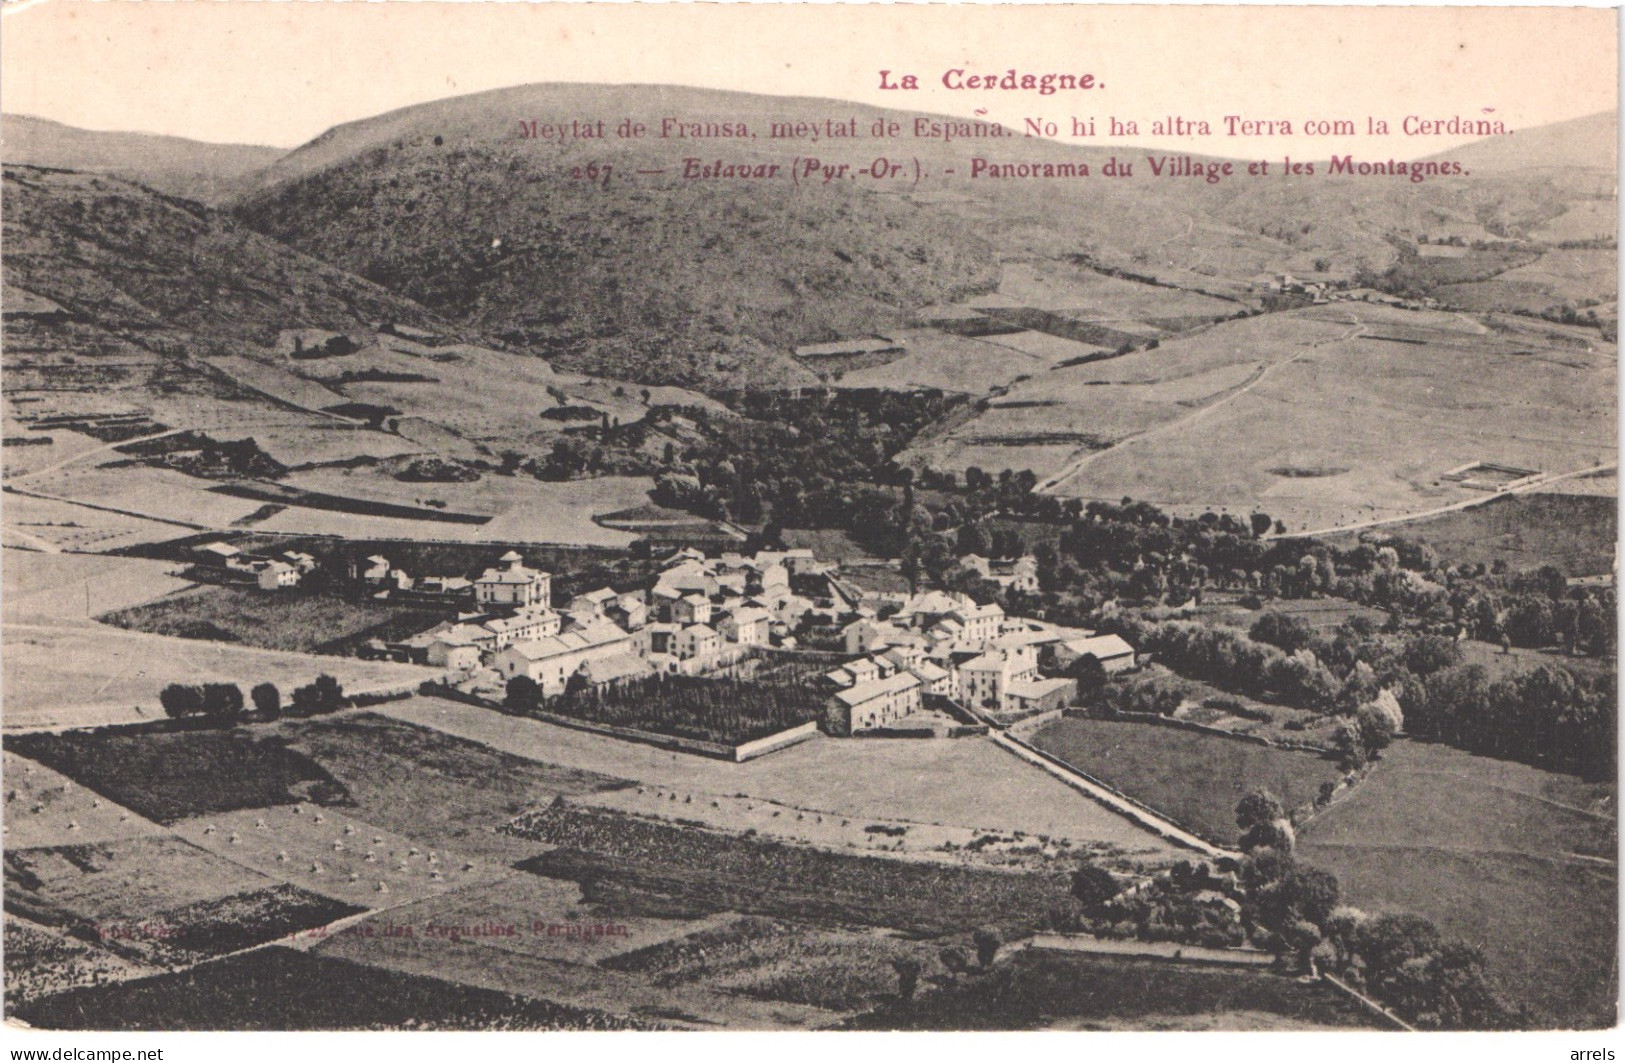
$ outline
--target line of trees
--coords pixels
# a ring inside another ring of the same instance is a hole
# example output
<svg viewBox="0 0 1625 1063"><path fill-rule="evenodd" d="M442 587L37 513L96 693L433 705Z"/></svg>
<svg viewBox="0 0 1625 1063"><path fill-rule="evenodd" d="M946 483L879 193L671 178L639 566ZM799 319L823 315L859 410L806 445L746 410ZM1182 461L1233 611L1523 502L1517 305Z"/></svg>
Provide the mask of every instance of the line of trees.
<svg viewBox="0 0 1625 1063"><path fill-rule="evenodd" d="M223 683L187 684L173 683L163 688L159 694L160 705L170 719L202 718L223 726L229 726L246 719L245 698L238 684ZM322 674L310 683L293 690L287 712L301 717L332 713L347 704L342 685L333 676ZM252 688L249 696L256 718L262 721L274 721L284 713L283 699L279 688L271 682L262 682Z"/></svg>

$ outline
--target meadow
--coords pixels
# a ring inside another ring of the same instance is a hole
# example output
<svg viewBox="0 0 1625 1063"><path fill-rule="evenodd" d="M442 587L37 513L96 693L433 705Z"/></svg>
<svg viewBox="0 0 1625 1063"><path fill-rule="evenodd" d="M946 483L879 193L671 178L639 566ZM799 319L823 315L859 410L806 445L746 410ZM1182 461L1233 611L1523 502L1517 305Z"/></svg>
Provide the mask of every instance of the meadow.
<svg viewBox="0 0 1625 1063"><path fill-rule="evenodd" d="M1618 989L1615 947L1618 933L1617 806L1614 787L1414 740L1394 744L1363 783L1300 830L1299 857L1339 876L1345 902L1366 910L1412 912L1434 921L1444 933L1482 949L1489 969L1512 999L1530 1007L1537 1027L1596 1027L1614 1024Z"/></svg>
<svg viewBox="0 0 1625 1063"><path fill-rule="evenodd" d="M1339 779L1336 765L1312 753L1266 747L1238 740L1145 724L1070 717L1044 726L1031 737L1030 742L1154 809L1198 835L1224 845L1234 845L1238 835L1234 811L1241 798L1258 788L1269 788L1290 809L1313 801L1323 783Z"/></svg>

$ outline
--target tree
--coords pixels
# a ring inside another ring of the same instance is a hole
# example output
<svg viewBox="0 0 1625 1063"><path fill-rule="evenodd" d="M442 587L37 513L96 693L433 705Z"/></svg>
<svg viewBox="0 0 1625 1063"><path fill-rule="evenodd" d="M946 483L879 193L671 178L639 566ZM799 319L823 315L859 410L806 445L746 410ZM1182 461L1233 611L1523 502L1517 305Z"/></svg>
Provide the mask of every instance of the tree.
<svg viewBox="0 0 1625 1063"><path fill-rule="evenodd" d="M1250 525L1254 538L1259 537L1269 532L1273 523L1272 517L1260 512L1256 512L1251 515Z"/></svg>
<svg viewBox="0 0 1625 1063"><path fill-rule="evenodd" d="M969 963L966 954L962 948L955 946L951 946L942 949L939 954L939 958L943 965L950 975L957 977L969 970Z"/></svg>
<svg viewBox="0 0 1625 1063"><path fill-rule="evenodd" d="M519 713L537 708L541 703L542 696L539 684L527 675L515 675L506 683L504 702L504 706Z"/></svg>
<svg viewBox="0 0 1625 1063"><path fill-rule="evenodd" d="M1077 684L1077 700L1079 704L1088 705L1092 704L1106 686L1109 677L1104 667L1096 656L1090 654L1079 657L1072 666L1072 672Z"/></svg>
<svg viewBox="0 0 1625 1063"><path fill-rule="evenodd" d="M1337 755L1340 768L1344 771L1357 771L1365 767L1369 758L1358 724L1346 719L1339 722L1332 738L1332 749Z"/></svg>
<svg viewBox="0 0 1625 1063"><path fill-rule="evenodd" d="M1251 627L1248 635L1254 640L1271 644L1290 654L1310 646L1314 638L1314 631L1305 620L1297 616L1271 611L1263 614Z"/></svg>
<svg viewBox="0 0 1625 1063"><path fill-rule="evenodd" d="M217 723L226 724L234 722L241 716L244 706L244 701L241 689L236 684L210 683L202 686L202 710L204 715Z"/></svg>
<svg viewBox="0 0 1625 1063"><path fill-rule="evenodd" d="M272 682L262 682L251 689L250 698L256 710L263 719L276 720L281 714L282 701L279 689Z"/></svg>
<svg viewBox="0 0 1625 1063"><path fill-rule="evenodd" d="M1244 833L1258 826L1271 823L1285 818L1285 811L1281 801L1269 789L1261 788L1253 791L1245 796L1239 801L1235 811L1237 827Z"/></svg>
<svg viewBox="0 0 1625 1063"><path fill-rule="evenodd" d="M343 692L341 684L332 676L323 674L311 683L294 690L291 695L290 708L295 716L309 716L334 712L341 707L343 700Z"/></svg>
<svg viewBox="0 0 1625 1063"><path fill-rule="evenodd" d="M1071 895L1081 903L1086 912L1094 912L1102 908L1119 893L1120 887L1115 877L1104 868L1091 864L1079 868L1071 878Z"/></svg>
<svg viewBox="0 0 1625 1063"><path fill-rule="evenodd" d="M898 997L905 1002L913 1000L921 970L921 963L913 957L899 957L893 959L891 964L898 977Z"/></svg>
<svg viewBox="0 0 1625 1063"><path fill-rule="evenodd" d="M980 927L973 934L973 941L977 955L978 965L984 970L988 969L993 962L1002 943L1002 939L997 930L991 927Z"/></svg>
<svg viewBox="0 0 1625 1063"><path fill-rule="evenodd" d="M159 700L167 716L171 718L179 718L200 714L203 710L202 692L198 687L185 684L168 684L160 693Z"/></svg>

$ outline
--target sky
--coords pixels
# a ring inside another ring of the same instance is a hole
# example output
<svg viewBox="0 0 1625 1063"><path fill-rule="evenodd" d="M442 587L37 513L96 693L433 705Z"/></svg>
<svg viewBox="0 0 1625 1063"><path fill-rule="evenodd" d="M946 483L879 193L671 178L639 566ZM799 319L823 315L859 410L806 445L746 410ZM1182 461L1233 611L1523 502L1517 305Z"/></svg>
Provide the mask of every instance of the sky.
<svg viewBox="0 0 1625 1063"><path fill-rule="evenodd" d="M1223 115L1289 120L1384 117L1395 127L1404 116L1499 118L1515 130L1617 108L1617 11L1592 8L1113 7L854 5L546 5L523 3L151 3L36 0L6 11L0 29L0 108L88 128L163 133L213 141L296 147L335 125L436 98L538 81L667 83L848 100L995 120L1018 127L1031 116L1068 128L1072 117L1096 119L1097 143L1133 143L1235 156L1330 153L1327 139L1296 135L1263 143L1221 135ZM938 83L945 69L1093 73L1105 88L1072 94L950 92ZM1406 158L1436 153L1472 137L1361 137L1361 153ZM1152 138L1148 122L1166 115L1208 119L1217 135L1205 140ZM879 70L917 73L923 88L913 92L880 90ZM1107 137L1108 116L1139 120L1139 137Z"/></svg>

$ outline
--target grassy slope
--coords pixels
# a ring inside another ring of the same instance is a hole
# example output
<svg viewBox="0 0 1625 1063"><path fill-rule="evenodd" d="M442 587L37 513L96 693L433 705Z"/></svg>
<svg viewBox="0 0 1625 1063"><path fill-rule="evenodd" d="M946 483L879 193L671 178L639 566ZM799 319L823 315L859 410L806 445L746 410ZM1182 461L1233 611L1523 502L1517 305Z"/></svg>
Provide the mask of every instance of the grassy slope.
<svg viewBox="0 0 1625 1063"><path fill-rule="evenodd" d="M1031 739L1035 745L1088 772L1205 837L1231 845L1238 835L1233 812L1240 798L1263 786L1273 791L1290 809L1313 800L1321 783L1338 777L1335 765L1310 753L1275 749L1230 739L1144 724L1066 718L1045 726Z"/></svg>
<svg viewBox="0 0 1625 1063"><path fill-rule="evenodd" d="M1529 1004L1542 1024L1561 1026L1612 1025L1617 994L1617 824L1611 787L1587 786L1574 778L1430 744L1403 741L1390 749L1365 783L1310 824L1300 835L1300 856L1339 875L1346 901L1369 910L1408 910L1434 920L1448 936L1459 937L1483 949L1490 967L1514 1000Z"/></svg>

